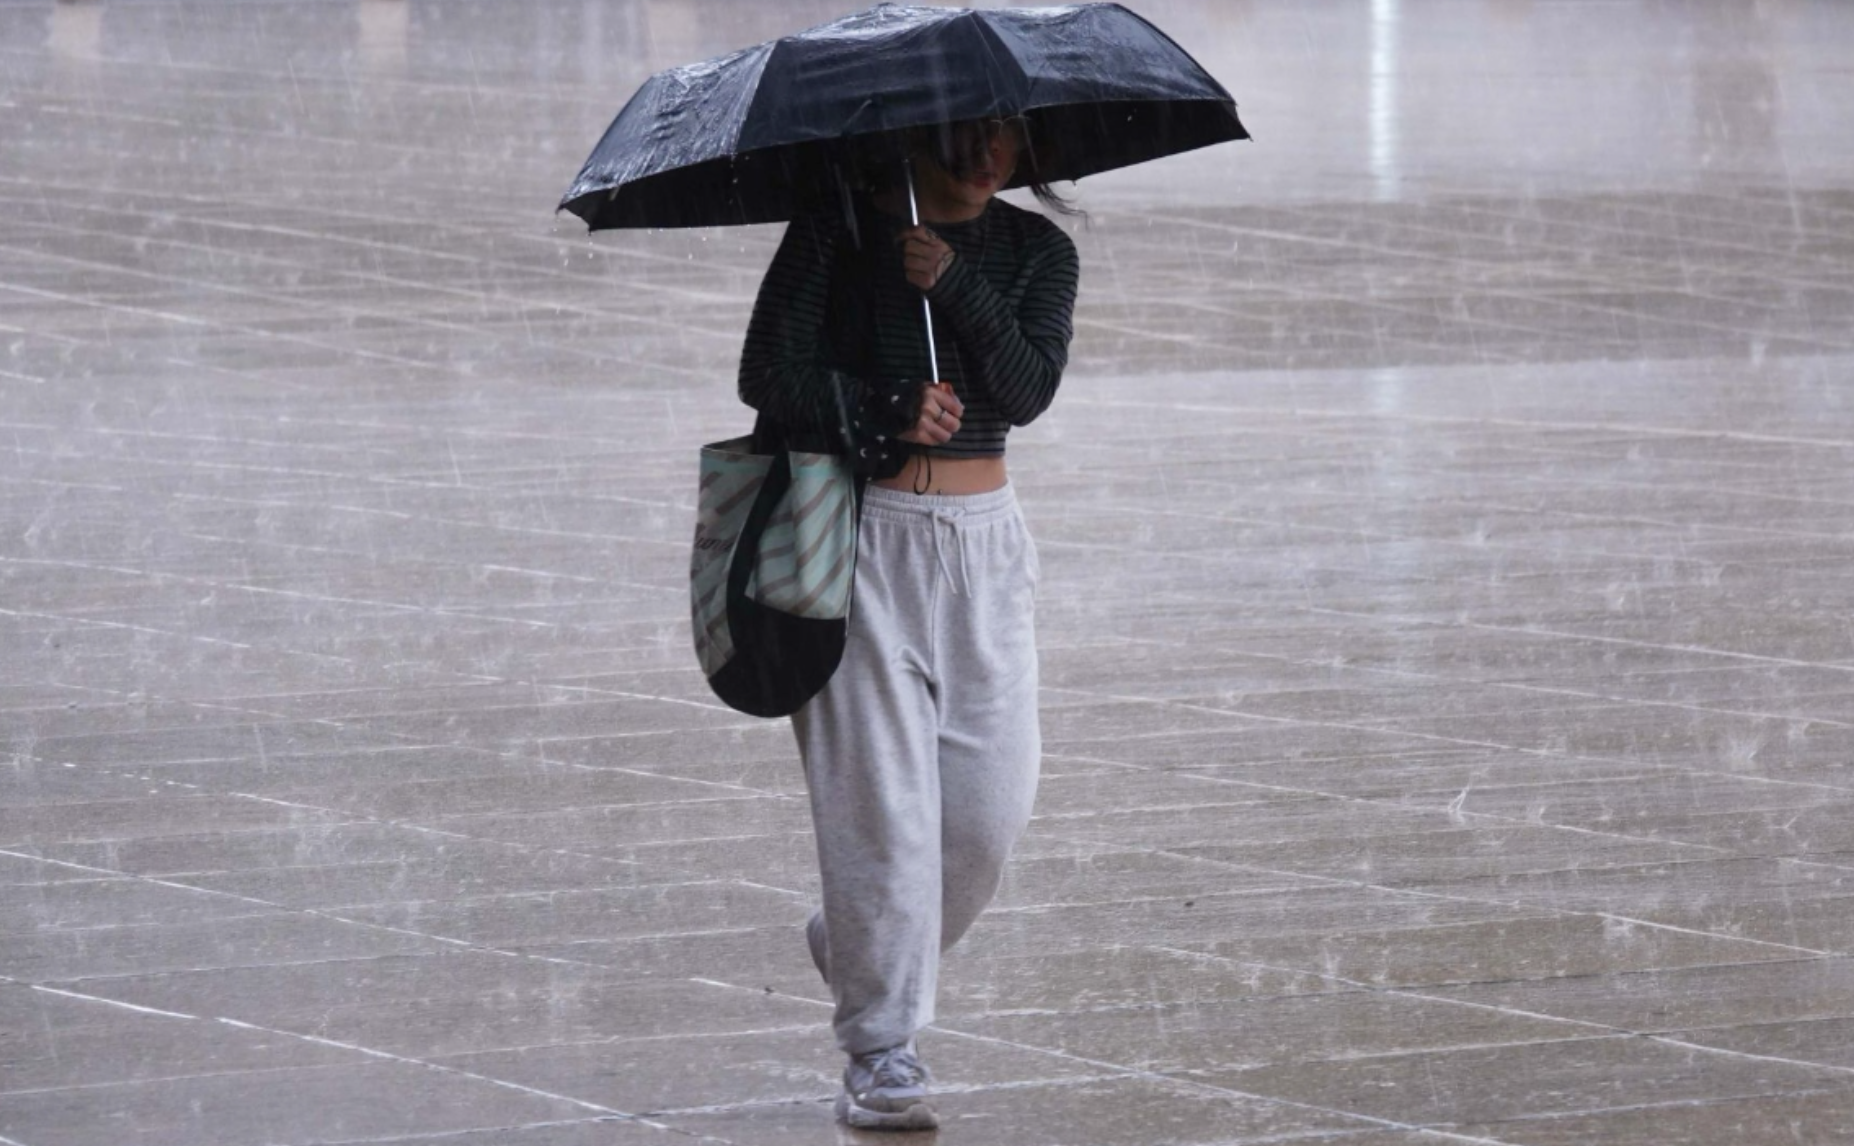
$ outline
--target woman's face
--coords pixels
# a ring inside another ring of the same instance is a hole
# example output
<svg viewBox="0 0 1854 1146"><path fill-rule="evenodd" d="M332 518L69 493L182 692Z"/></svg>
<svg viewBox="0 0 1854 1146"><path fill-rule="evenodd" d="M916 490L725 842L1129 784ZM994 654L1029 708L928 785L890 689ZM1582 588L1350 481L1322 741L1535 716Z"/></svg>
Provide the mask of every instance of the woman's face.
<svg viewBox="0 0 1854 1146"><path fill-rule="evenodd" d="M931 198L948 207L964 208L977 214L1013 176L1024 141L1023 121L1019 118L962 121L951 125L940 138L937 157L918 157L914 167L923 191Z"/></svg>

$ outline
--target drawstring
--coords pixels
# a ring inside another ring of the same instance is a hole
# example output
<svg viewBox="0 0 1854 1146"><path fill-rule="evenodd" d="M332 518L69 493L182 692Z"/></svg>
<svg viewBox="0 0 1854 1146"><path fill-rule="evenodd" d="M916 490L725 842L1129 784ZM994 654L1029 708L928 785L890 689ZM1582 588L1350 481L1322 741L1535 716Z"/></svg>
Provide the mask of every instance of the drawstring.
<svg viewBox="0 0 1854 1146"><path fill-rule="evenodd" d="M936 560L944 577L952 587L955 596L971 596L969 576L964 541L958 527L959 511L935 510L933 514ZM958 551L960 577L955 580L949 567L942 541L941 525L946 526L950 532ZM961 586L965 589L962 595Z"/></svg>

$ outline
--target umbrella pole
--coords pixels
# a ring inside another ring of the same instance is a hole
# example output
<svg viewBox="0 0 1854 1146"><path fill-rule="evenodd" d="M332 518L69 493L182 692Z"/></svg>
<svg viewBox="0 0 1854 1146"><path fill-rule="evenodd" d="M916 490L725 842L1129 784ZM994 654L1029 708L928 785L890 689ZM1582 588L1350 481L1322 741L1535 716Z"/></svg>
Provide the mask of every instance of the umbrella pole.
<svg viewBox="0 0 1854 1146"><path fill-rule="evenodd" d="M941 381L934 338L931 305L924 296L922 302L926 333L926 341L930 367L930 380L937 383ZM916 226L920 226L920 219L911 162L904 157L903 162L909 201L911 223Z"/></svg>

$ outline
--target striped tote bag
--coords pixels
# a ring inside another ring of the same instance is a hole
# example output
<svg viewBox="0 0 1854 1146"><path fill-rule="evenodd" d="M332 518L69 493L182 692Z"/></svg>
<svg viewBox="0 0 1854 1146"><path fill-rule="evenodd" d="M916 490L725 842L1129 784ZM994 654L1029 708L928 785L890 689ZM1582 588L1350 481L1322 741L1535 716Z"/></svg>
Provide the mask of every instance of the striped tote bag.
<svg viewBox="0 0 1854 1146"><path fill-rule="evenodd" d="M849 617L862 486L845 457L783 448L757 449L755 437L749 436L705 445L701 451L697 515L690 573L693 637L699 663L715 694L731 707L754 716L789 716L827 683L841 659Z"/></svg>

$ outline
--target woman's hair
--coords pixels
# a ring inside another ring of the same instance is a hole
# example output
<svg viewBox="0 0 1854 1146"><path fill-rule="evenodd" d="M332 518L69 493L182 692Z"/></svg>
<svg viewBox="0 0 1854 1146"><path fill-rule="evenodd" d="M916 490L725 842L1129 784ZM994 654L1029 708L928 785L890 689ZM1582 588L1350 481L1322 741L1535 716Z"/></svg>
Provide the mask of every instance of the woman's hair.
<svg viewBox="0 0 1854 1146"><path fill-rule="evenodd" d="M1072 201L1056 192L1046 182L1032 181L1025 184L1036 198L1044 207L1057 214L1086 220L1088 216L1086 211L1074 205Z"/></svg>
<svg viewBox="0 0 1854 1146"><path fill-rule="evenodd" d="M1032 145L1026 145L1021 154L1028 159L1029 169L1026 184L1041 205L1059 215L1087 219L1087 212L1075 206L1072 201L1056 193L1048 183L1039 177L1036 161L1036 148Z"/></svg>

